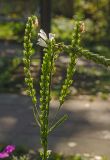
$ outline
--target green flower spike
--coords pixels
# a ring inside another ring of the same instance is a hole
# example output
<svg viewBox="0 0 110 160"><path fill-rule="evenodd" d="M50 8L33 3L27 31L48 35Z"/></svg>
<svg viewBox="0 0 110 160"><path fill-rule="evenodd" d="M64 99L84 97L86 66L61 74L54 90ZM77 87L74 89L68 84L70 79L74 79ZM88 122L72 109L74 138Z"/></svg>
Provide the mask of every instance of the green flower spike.
<svg viewBox="0 0 110 160"><path fill-rule="evenodd" d="M64 102L66 97L67 96L69 92L69 88L71 85L73 81L73 76L75 72L76 67L77 51L75 50L75 46L79 46L80 44L80 32L81 22L75 22L73 33L73 36L71 46L74 50L73 54L70 50L69 56L70 58L70 62L67 68L67 72L66 77L64 81L64 83L61 90L60 95L60 99L59 97L60 101L60 107L58 108L58 112Z"/></svg>
<svg viewBox="0 0 110 160"><path fill-rule="evenodd" d="M37 17L35 16L30 17L28 18L28 22L27 22L25 30L24 43L24 50L23 52L24 56L23 60L24 66L25 82L27 86L27 92L30 97L31 97L33 104L33 110L34 118L37 124L40 126L39 115L39 114L36 104L37 106L36 90L34 88L33 84L33 80L30 69L31 59L32 53L33 55L32 51L32 47L33 45L31 41L32 35L32 30L35 24L36 26L37 24Z"/></svg>

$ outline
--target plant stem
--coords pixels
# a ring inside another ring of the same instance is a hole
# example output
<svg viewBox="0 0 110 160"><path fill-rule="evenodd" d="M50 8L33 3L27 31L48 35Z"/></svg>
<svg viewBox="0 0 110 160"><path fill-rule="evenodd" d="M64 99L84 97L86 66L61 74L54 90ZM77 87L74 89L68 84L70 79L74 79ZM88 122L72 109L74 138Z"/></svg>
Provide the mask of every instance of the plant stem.
<svg viewBox="0 0 110 160"><path fill-rule="evenodd" d="M40 100L41 104L40 106L41 112L41 141L43 149L42 158L42 160L47 160L47 155L48 157L47 153L48 143L48 129L49 113L50 101L51 97L50 96L51 88L52 72L53 70L52 69L54 61L54 56L53 47L51 43L46 50L45 48L45 53L42 66L41 84L41 91L40 89L41 96Z"/></svg>
<svg viewBox="0 0 110 160"><path fill-rule="evenodd" d="M46 139L45 140L46 142L43 149L43 155L42 160L47 160L47 136L45 137Z"/></svg>

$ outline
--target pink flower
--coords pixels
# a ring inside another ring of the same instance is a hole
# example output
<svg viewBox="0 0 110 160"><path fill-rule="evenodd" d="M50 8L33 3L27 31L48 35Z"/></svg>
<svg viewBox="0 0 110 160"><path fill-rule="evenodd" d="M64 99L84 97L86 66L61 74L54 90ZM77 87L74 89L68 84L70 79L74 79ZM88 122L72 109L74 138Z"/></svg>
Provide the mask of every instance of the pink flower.
<svg viewBox="0 0 110 160"><path fill-rule="evenodd" d="M5 152L1 152L0 154L0 158L5 158L9 157L9 154Z"/></svg>
<svg viewBox="0 0 110 160"><path fill-rule="evenodd" d="M10 145L6 146L6 148L4 150L4 152L9 153L9 154L13 152L15 150L15 146L11 145Z"/></svg>
<svg viewBox="0 0 110 160"><path fill-rule="evenodd" d="M9 157L11 153L15 150L15 146L13 145L10 145L6 146L4 150L1 152L0 153L0 158L5 158Z"/></svg>

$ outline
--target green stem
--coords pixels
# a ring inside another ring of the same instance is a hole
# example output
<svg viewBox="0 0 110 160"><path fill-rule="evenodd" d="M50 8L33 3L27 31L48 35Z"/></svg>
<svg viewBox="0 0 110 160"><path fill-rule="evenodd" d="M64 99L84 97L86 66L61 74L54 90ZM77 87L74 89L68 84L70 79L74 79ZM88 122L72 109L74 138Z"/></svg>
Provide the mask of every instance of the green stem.
<svg viewBox="0 0 110 160"><path fill-rule="evenodd" d="M50 71L50 76L49 80L50 78L49 83L49 95L48 108L48 119L49 117L49 113L50 103L51 93L51 89L52 75L52 69ZM46 140L46 144L44 148L44 160L48 159L47 158L47 153L48 139L48 126L47 129L47 133ZM51 53L51 64L50 68L52 68L54 61L53 63L54 56L54 53ZM48 120L47 118L47 122L48 124Z"/></svg>
<svg viewBox="0 0 110 160"><path fill-rule="evenodd" d="M103 66L109 67L110 65L110 59L105 58L104 56L99 56L101 55L95 54L93 53L88 50L84 49L80 47L78 48L77 46L77 50L80 52L78 52L80 57L81 56L82 56L89 60L91 60L98 64L105 65Z"/></svg>
<svg viewBox="0 0 110 160"><path fill-rule="evenodd" d="M43 155L42 160L47 160L47 142L46 142L44 146L43 151ZM46 137L45 141L47 141L47 137Z"/></svg>
<svg viewBox="0 0 110 160"><path fill-rule="evenodd" d="M46 49L46 53L44 57L42 68L42 76L43 76L41 81L43 86L43 91L42 88L41 86L41 97L42 99L41 104L43 105L43 109L41 106L41 116L43 116L43 118L41 124L41 140L43 149L42 158L43 160L47 160L47 156L48 140L48 130L49 114L50 100L51 88L52 72L53 71L52 68L54 60L54 58L53 45L52 47L50 43L50 46ZM46 66L46 71L48 72L45 72L44 68L43 70L44 66L45 64ZM46 81L47 75L48 77L48 81ZM45 93L48 91L48 94ZM46 84L48 83L49 85ZM43 92L43 95L42 93Z"/></svg>

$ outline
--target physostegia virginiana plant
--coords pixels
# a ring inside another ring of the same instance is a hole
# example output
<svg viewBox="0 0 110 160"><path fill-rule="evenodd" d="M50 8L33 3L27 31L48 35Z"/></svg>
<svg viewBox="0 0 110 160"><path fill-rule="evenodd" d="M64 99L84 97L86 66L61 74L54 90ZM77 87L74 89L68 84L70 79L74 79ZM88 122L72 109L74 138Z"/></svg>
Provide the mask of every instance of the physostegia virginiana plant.
<svg viewBox="0 0 110 160"><path fill-rule="evenodd" d="M65 115L62 117L56 122L55 123L54 121L57 116L57 114L60 110L65 100L65 99L69 92L69 88L71 85L73 81L73 76L75 72L77 58L81 57L82 56L89 60L91 60L99 64L101 64L107 67L110 66L110 60L96 54L94 54L87 50L81 47L80 43L81 35L84 32L85 28L84 23L81 21L74 21L73 35L72 38L70 45L66 45L63 43L57 43L55 39L55 35L51 33L50 32L48 36L41 28L38 34L37 46L38 45L42 47L43 47L43 61L41 66L40 87L40 103L38 107L37 104L36 90L33 83L33 80L30 69L31 61L31 57L33 53L32 50L33 45L31 41L32 35L32 30L36 27L38 27L38 21L36 16L30 16L26 24L24 39L24 47L23 56L24 54L23 60L24 64L25 82L27 86L27 92L30 97L31 97L33 104L33 113L35 121L39 126L40 128L40 133L41 143L43 150L41 154L42 160L46 160L49 156L48 145L48 137L51 132L57 127L65 121L68 117L69 116ZM59 97L59 105L55 114L55 118L54 118L53 122L50 122L49 121L49 113L51 97L51 88L52 78L56 70L55 65L55 61L58 59L59 55L63 52L65 52L70 57L70 61L68 65L67 70L66 77L62 86L61 89Z"/></svg>

